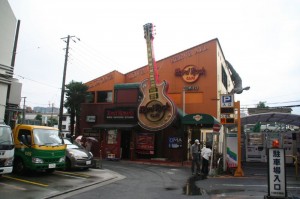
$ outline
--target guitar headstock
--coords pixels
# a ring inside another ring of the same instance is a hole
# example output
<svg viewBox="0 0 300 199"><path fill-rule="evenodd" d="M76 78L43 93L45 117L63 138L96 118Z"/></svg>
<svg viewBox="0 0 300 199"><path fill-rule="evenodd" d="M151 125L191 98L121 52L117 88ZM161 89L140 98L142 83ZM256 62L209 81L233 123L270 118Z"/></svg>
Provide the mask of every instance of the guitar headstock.
<svg viewBox="0 0 300 199"><path fill-rule="evenodd" d="M143 26L144 28L144 37L147 41L147 39L149 40L153 40L154 38L154 27L155 27L152 23L148 23Z"/></svg>

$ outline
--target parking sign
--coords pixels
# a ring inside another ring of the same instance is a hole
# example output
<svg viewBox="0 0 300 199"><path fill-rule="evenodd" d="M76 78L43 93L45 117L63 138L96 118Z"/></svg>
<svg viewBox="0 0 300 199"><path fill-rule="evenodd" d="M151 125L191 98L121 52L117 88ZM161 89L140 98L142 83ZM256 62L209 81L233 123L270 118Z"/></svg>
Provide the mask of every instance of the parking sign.
<svg viewBox="0 0 300 199"><path fill-rule="evenodd" d="M221 107L234 107L234 95L221 95Z"/></svg>

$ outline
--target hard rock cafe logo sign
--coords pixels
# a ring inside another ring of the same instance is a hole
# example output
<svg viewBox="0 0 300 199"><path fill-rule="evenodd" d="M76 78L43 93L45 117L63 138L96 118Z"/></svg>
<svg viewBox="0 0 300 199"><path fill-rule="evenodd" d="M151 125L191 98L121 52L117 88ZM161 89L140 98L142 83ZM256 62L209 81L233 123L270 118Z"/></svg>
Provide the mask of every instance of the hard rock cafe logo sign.
<svg viewBox="0 0 300 199"><path fill-rule="evenodd" d="M175 76L179 77L183 77L182 78L185 82L192 83L198 80L200 76L204 76L206 73L206 72L203 66L201 69L199 69L193 65L188 65L183 69L177 68L175 71Z"/></svg>
<svg viewBox="0 0 300 199"><path fill-rule="evenodd" d="M203 117L200 115L197 115L193 116L193 119L197 121L197 122L201 120Z"/></svg>
<svg viewBox="0 0 300 199"><path fill-rule="evenodd" d="M167 102L165 105L161 103L162 102L156 100L152 100L145 106L141 106L140 109L139 113L145 114L146 118L150 121L152 122L156 122L162 120L165 115L165 113L170 107L170 106Z"/></svg>

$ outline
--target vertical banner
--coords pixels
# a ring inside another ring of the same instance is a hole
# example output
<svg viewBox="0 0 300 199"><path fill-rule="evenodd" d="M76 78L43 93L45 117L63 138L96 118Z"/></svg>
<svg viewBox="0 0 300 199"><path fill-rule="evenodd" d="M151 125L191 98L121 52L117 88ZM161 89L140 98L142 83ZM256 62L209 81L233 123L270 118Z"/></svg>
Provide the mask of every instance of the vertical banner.
<svg viewBox="0 0 300 199"><path fill-rule="evenodd" d="M269 176L268 181L268 192L270 197L278 198L283 198L287 197L286 183L285 164L285 152L283 148L270 148L268 152L268 172Z"/></svg>
<svg viewBox="0 0 300 199"><path fill-rule="evenodd" d="M226 134L227 151L227 155L226 159L228 167L231 168L236 168L237 166L238 156L237 137L237 133L230 133Z"/></svg>

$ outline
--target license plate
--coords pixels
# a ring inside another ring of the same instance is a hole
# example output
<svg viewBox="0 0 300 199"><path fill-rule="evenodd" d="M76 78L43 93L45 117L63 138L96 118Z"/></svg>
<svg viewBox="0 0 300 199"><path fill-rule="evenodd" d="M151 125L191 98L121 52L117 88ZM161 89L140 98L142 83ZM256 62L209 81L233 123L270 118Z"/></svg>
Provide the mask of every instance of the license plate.
<svg viewBox="0 0 300 199"><path fill-rule="evenodd" d="M49 163L48 168L56 168L56 164L50 164Z"/></svg>
<svg viewBox="0 0 300 199"><path fill-rule="evenodd" d="M86 160L86 165L90 165L91 164L91 160L87 161Z"/></svg>

